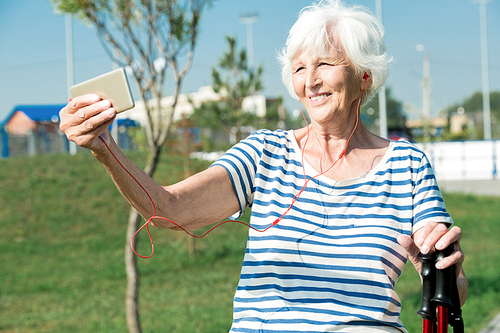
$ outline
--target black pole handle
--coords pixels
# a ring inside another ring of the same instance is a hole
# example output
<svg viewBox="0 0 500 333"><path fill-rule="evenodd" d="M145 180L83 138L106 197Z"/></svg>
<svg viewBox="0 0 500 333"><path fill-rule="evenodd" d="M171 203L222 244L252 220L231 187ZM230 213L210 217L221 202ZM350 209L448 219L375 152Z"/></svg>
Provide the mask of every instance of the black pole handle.
<svg viewBox="0 0 500 333"><path fill-rule="evenodd" d="M419 256L422 261L422 268L421 272L422 282L422 290L421 307L417 314L423 318L434 322L437 318L436 317L436 306L431 302L431 298L435 295L435 253L429 253L427 254L420 254Z"/></svg>
<svg viewBox="0 0 500 333"><path fill-rule="evenodd" d="M455 265L442 269L436 269L436 286L434 298L430 301L435 302L437 306L442 306L448 308L453 308L452 295L453 286L456 286L456 282ZM452 244L445 249L437 252L436 257L436 262L448 256L453 252L454 248L454 244Z"/></svg>
<svg viewBox="0 0 500 333"><path fill-rule="evenodd" d="M464 326L460 304L455 265L441 270L435 269L435 263L452 253L454 249L454 244L451 244L449 247L442 251L435 253L429 253L425 255L421 254L419 256L422 261L422 269L421 273L422 279L422 294L421 307L417 314L425 319L435 323L437 319L436 314L436 306L442 306L448 308L448 322L453 328L453 333L464 333Z"/></svg>

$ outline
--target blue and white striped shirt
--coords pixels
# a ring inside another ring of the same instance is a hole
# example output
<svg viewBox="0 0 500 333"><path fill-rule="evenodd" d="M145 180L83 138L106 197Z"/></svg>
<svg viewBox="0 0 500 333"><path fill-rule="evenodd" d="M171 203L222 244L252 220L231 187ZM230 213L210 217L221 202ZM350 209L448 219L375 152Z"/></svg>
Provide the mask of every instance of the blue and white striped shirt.
<svg viewBox="0 0 500 333"><path fill-rule="evenodd" d="M323 176L313 179L285 217L275 226L263 233L250 230L239 284L234 299L234 316L231 332L407 332L399 319L401 303L393 288L406 263L406 252L396 241L399 234L410 235L430 221L453 223L446 209L429 161L422 151L408 142L392 142L382 161L364 176L340 182ZM292 132L263 130L254 133L233 147L213 165L223 166L231 177L242 211L251 206L251 225L258 229L264 229L274 222L289 206L294 196L302 189L304 182L304 169L308 179L318 174L310 165L302 165L301 152Z"/></svg>

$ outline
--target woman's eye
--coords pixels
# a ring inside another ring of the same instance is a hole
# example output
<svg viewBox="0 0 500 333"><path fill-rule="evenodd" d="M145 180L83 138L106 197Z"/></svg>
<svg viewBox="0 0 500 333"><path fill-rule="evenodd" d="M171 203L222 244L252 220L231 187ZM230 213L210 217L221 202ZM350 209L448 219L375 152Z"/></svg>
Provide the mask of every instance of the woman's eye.
<svg viewBox="0 0 500 333"><path fill-rule="evenodd" d="M294 73L297 73L303 70L305 68L303 67L299 67L295 69Z"/></svg>

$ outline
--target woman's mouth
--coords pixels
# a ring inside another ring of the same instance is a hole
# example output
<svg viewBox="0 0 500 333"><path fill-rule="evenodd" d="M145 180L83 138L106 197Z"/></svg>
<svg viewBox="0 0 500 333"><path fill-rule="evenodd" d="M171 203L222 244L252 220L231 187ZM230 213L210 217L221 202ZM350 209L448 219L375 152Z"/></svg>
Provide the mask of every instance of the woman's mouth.
<svg viewBox="0 0 500 333"><path fill-rule="evenodd" d="M322 100L330 96L332 94L326 93L322 93L324 94L317 94L309 97L312 102L317 102Z"/></svg>

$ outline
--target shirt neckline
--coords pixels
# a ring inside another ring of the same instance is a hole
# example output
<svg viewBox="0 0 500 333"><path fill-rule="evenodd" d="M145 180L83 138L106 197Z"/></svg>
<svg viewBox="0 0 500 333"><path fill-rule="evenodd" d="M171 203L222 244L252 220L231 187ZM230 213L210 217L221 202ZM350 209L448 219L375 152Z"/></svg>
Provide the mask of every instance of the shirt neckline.
<svg viewBox="0 0 500 333"><path fill-rule="evenodd" d="M360 180L364 180L378 172L386 163L392 154L397 141L389 140L390 142L389 146L382 159L378 162L376 166L366 173L357 177L341 181L332 179L324 175L318 176L314 178L320 180L323 182L329 183L333 185L347 185L359 182ZM304 165L302 166L302 152L297 142L294 134L294 130L288 130L287 134L294 150L293 154L297 154L295 158L300 163L301 167L305 168L306 174L314 175L318 175L320 173L309 164L307 160L303 160Z"/></svg>

